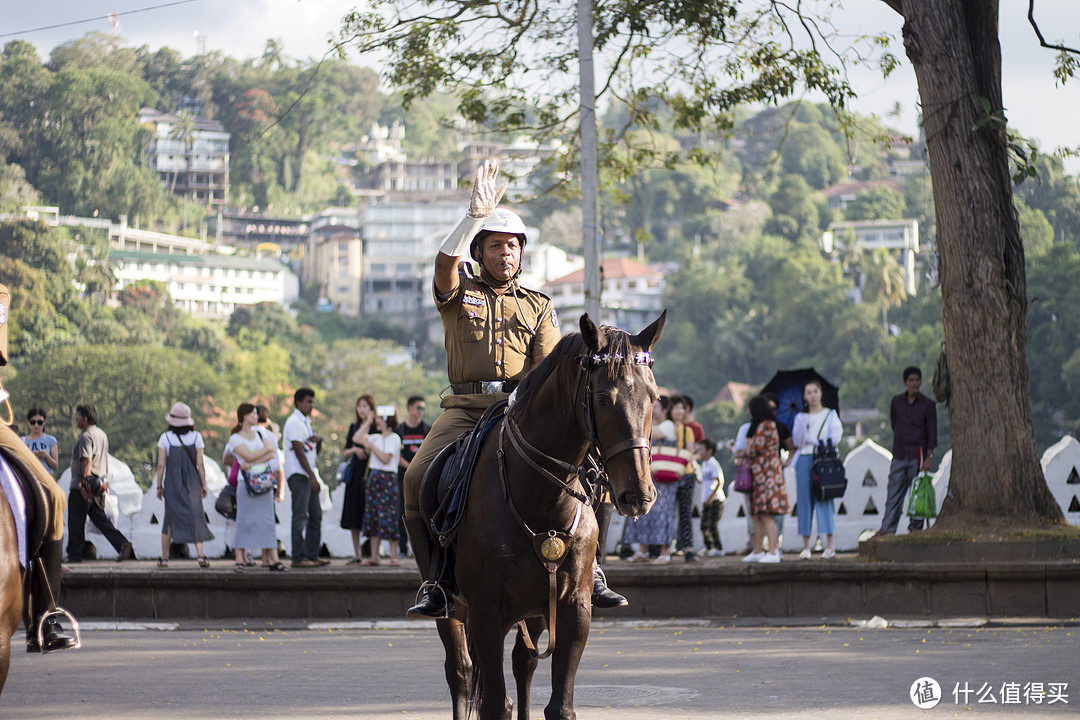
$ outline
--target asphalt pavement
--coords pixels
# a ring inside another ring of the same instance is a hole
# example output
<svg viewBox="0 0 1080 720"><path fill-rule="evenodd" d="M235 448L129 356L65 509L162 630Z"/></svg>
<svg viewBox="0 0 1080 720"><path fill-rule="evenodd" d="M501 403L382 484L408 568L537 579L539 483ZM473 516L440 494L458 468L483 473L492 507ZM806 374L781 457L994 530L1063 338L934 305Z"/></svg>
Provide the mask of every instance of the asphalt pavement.
<svg viewBox="0 0 1080 720"><path fill-rule="evenodd" d="M1069 624L953 622L953 626L861 627L807 620L779 626L735 626L706 621L597 621L577 677L576 709L579 720L649 720L755 718L825 718L829 720L970 717L1067 718L1080 711L1080 628ZM7 684L0 699L0 717L9 720L149 720L179 718L261 718L309 720L348 718L438 720L450 717L439 639L431 622L360 621L246 624L238 620L206 624L86 622L82 649L41 656L15 651ZM551 662L541 660L534 685L529 718L543 718ZM916 700L936 707L921 710L912 700L913 685Z"/></svg>

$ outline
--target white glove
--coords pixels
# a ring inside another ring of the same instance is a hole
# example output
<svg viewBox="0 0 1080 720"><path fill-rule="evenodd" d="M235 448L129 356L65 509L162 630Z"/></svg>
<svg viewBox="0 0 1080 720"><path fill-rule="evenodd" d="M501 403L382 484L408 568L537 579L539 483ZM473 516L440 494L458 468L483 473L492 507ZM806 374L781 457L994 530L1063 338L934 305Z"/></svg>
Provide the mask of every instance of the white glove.
<svg viewBox="0 0 1080 720"><path fill-rule="evenodd" d="M485 160L477 170L473 186L468 215L474 218L485 218L490 215L500 202L507 188L505 183L497 187L498 165L496 160Z"/></svg>
<svg viewBox="0 0 1080 720"><path fill-rule="evenodd" d="M480 230L484 221L497 206L507 188L506 184L496 187L495 183L498 175L498 166L495 160L486 160L477 170L473 186L469 209L465 217L445 237L440 247L440 253L453 257L461 257L467 254L472 241Z"/></svg>

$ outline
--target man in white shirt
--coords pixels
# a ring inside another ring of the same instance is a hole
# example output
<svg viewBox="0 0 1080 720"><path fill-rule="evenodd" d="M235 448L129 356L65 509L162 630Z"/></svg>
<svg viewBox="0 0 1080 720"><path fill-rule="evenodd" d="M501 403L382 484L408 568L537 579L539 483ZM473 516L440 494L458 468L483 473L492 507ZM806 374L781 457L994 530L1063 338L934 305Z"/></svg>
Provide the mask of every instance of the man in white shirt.
<svg viewBox="0 0 1080 720"><path fill-rule="evenodd" d="M310 416L314 408L314 389L300 388L294 394L294 411L286 420L283 431L284 471L292 497L292 566L298 568L319 567L331 563L328 559L320 558L322 509L319 503L320 483L314 470L317 454L321 450L322 438L313 431Z"/></svg>

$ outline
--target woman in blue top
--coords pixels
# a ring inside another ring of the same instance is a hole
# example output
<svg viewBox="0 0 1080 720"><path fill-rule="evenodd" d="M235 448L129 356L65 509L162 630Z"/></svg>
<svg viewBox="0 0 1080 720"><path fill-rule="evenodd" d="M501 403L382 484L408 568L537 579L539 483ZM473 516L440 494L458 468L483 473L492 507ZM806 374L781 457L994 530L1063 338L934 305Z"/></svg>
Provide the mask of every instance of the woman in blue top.
<svg viewBox="0 0 1080 720"><path fill-rule="evenodd" d="M50 474L54 475L58 465L58 441L53 435L43 433L46 416L45 410L34 406L27 412L27 418L30 428L30 434L21 438L23 441L41 462Z"/></svg>

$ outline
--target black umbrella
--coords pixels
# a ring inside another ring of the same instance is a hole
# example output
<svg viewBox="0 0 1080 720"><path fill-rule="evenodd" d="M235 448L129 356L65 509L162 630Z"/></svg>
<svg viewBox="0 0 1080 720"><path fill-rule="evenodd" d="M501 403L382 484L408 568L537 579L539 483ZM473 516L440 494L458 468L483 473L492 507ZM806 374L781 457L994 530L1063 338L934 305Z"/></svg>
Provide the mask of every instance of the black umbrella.
<svg viewBox="0 0 1080 720"><path fill-rule="evenodd" d="M819 382L822 389L822 404L828 408L839 410L838 387L827 380L813 368L778 371L763 388L762 392L770 392L776 395L778 399L777 419L791 429L796 414L805 410L805 404L803 398L803 390L806 384L812 380Z"/></svg>

